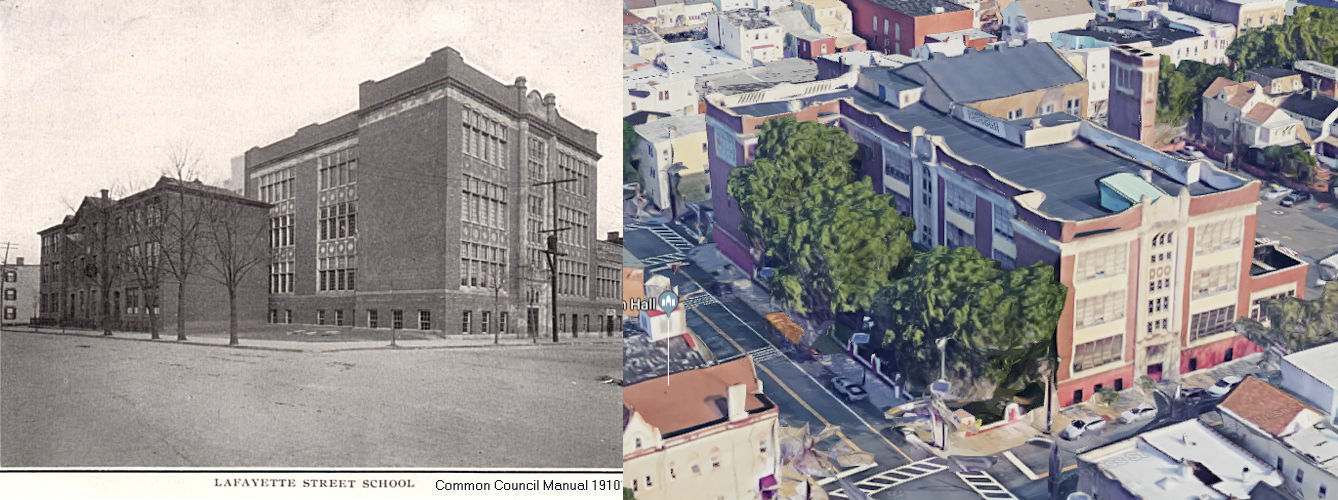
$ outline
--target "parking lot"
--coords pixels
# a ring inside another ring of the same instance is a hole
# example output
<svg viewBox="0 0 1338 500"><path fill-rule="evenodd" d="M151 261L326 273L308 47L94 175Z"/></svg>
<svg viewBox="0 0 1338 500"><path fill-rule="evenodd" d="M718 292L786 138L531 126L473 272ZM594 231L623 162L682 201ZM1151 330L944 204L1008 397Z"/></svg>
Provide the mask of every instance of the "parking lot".
<svg viewBox="0 0 1338 500"><path fill-rule="evenodd" d="M1284 207L1276 200L1261 200L1258 209L1257 229L1256 236L1280 241L1285 246L1298 252L1311 266L1307 279L1306 297L1317 297L1323 288L1317 285L1318 269L1314 264L1319 260L1338 252L1338 207L1310 200L1291 207Z"/></svg>

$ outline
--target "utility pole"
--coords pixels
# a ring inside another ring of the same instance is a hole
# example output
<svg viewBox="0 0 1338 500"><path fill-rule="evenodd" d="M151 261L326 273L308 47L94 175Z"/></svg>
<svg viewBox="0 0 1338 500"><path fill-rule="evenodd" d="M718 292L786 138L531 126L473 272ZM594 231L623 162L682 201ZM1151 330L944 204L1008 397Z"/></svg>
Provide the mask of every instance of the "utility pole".
<svg viewBox="0 0 1338 500"><path fill-rule="evenodd" d="M541 230L540 233L548 233L546 255L549 263L550 275L551 317L551 329L553 342L558 342L559 333L558 329L557 294L557 269L558 257L564 255L558 251L557 238L557 233L572 228L559 228L557 196L557 185L564 183L575 182L579 179L569 178L540 182L530 185L534 187L551 186L552 210L552 220L553 228L548 230Z"/></svg>
<svg viewBox="0 0 1338 500"><path fill-rule="evenodd" d="M3 260L0 260L0 265L8 265L8 257L10 249L17 249L19 246L11 242L0 242L0 248L4 248L4 253Z"/></svg>

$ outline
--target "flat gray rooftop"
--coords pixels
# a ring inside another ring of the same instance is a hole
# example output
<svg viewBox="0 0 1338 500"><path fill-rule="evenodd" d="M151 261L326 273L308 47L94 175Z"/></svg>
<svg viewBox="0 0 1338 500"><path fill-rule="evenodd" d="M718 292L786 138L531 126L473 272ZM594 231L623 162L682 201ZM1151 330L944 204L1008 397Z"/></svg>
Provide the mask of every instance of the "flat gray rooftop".
<svg viewBox="0 0 1338 500"><path fill-rule="evenodd" d="M802 106L848 98L859 108L882 115L889 121L907 129L917 125L925 128L929 134L942 136L949 149L966 160L982 166L1020 186L1045 193L1045 199L1038 208L1041 213L1064 220L1085 220L1112 214L1101 207L1097 181L1106 176L1123 172L1137 175L1144 168L1142 164L1111 151L1079 139L1056 145L1030 148L1022 148L933 109L921 103L899 109L858 90L846 90L801 99ZM735 113L756 116L769 116L788 112L788 102L772 102L734 108ZM1178 193L1182 185L1177 181L1155 170L1151 184L1172 195ZM1201 195L1220 191L1200 182L1187 186L1191 195ZM1065 119L1056 115L1046 115L1041 121L1059 122Z"/></svg>
<svg viewBox="0 0 1338 500"><path fill-rule="evenodd" d="M795 58L785 58L759 66L698 77L696 86L700 96L712 93L731 95L770 88L778 83L799 83L817 80L817 66L813 61Z"/></svg>

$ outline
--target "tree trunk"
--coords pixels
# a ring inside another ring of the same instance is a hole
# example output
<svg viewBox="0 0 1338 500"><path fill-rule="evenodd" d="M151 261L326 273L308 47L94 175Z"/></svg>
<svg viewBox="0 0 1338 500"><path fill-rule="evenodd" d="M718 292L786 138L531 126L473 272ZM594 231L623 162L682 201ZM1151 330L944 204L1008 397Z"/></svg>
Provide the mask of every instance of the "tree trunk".
<svg viewBox="0 0 1338 500"><path fill-rule="evenodd" d="M501 327L501 318L498 309L499 291L495 288L494 295L494 316L498 324L493 326L494 334L494 343L495 345L499 344L499 339Z"/></svg>
<svg viewBox="0 0 1338 500"><path fill-rule="evenodd" d="M236 291L235 286L229 288L228 292L229 310L229 346L235 346L239 344L238 335L238 322L236 300Z"/></svg>
<svg viewBox="0 0 1338 500"><path fill-rule="evenodd" d="M177 341L185 341L187 338L184 331L185 327L185 303L184 299L185 275L178 282L176 291L177 299L176 328Z"/></svg>
<svg viewBox="0 0 1338 500"><path fill-rule="evenodd" d="M109 296L110 292L108 286L102 286L99 291L100 309L100 324L103 330L103 335L108 336L112 335L109 301Z"/></svg>
<svg viewBox="0 0 1338 500"><path fill-rule="evenodd" d="M156 340L160 339L158 319L154 306L150 306L148 311L149 315L149 327L151 335L151 339Z"/></svg>

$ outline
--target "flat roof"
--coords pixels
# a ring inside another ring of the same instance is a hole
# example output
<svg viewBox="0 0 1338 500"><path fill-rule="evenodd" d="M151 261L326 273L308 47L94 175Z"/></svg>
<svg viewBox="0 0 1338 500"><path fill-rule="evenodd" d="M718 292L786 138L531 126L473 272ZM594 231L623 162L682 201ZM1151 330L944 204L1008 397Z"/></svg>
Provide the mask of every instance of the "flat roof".
<svg viewBox="0 0 1338 500"><path fill-rule="evenodd" d="M679 136L706 132L705 115L699 114L689 114L691 115L673 116L659 119L633 126L636 133L647 139L658 140L667 138L669 130L673 128Z"/></svg>
<svg viewBox="0 0 1338 500"><path fill-rule="evenodd" d="M744 8L721 12L719 15L731 24L735 26L739 26L745 29L762 29L778 26L764 11L753 8Z"/></svg>
<svg viewBox="0 0 1338 500"><path fill-rule="evenodd" d="M699 95L717 94L732 95L770 88L778 83L802 83L816 80L818 73L817 65L813 61L796 58L784 58L758 66L712 74L698 77L696 87Z"/></svg>
<svg viewBox="0 0 1338 500"><path fill-rule="evenodd" d="M1331 387L1338 387L1338 363L1334 363L1338 358L1338 343L1331 343L1325 345L1290 354L1284 357L1285 361L1293 365Z"/></svg>
<svg viewBox="0 0 1338 500"><path fill-rule="evenodd" d="M1095 464L1105 474L1115 479L1130 493L1139 498L1219 498L1224 495L1234 498L1246 498L1257 483L1280 484L1282 479L1275 469L1230 442L1194 418L1142 434L1080 455L1080 460Z"/></svg>
<svg viewBox="0 0 1338 500"><path fill-rule="evenodd" d="M961 5L945 0L870 0L874 3L888 8L895 11L914 17L936 14L934 8L942 8L944 13L954 12L969 9Z"/></svg>
<svg viewBox="0 0 1338 500"><path fill-rule="evenodd" d="M713 43L705 39L664 44L652 64L623 72L623 77L625 90L639 86L644 83L683 78L696 78L708 75L752 67L751 64L729 55L720 49L716 49Z"/></svg>
<svg viewBox="0 0 1338 500"><path fill-rule="evenodd" d="M1103 177L1122 172L1138 175L1146 165L1080 139L1049 146L1022 148L918 102L900 109L858 90L844 90L838 92L807 97L800 100L802 106L848 98L858 107L881 116L905 129L918 125L924 127L929 134L942 136L947 147L961 158L984 167L997 175L1025 188L1042 192L1046 195L1037 210L1050 216L1066 220L1082 220L1106 216L1112 213L1102 207L1096 182ZM1152 184L1166 193L1178 193L1182 185L1194 196L1221 191L1199 181L1186 186L1153 168ZM770 102L732 108L735 113L756 116L770 116L789 112L788 102Z"/></svg>

